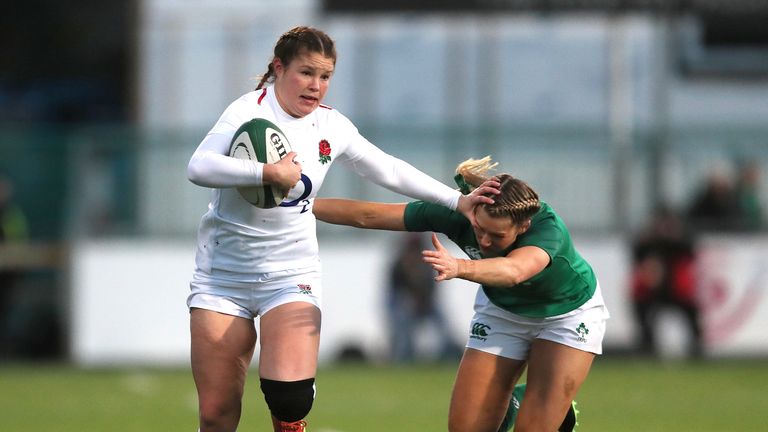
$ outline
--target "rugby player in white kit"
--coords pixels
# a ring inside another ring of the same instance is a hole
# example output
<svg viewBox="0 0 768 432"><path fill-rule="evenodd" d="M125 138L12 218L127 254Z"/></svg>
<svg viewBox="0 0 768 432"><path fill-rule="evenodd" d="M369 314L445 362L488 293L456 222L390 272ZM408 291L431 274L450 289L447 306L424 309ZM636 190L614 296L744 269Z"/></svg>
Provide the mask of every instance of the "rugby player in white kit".
<svg viewBox="0 0 768 432"><path fill-rule="evenodd" d="M336 110L321 104L336 64L334 42L322 31L308 27L295 27L281 36L274 49L274 56L255 91L246 94L229 105L194 153L187 168L189 180L200 186L213 188L211 201L199 227L195 269L189 296L192 370L198 393L200 431L235 431L239 422L245 380L257 340L254 318L259 317L260 356L258 372L275 431L303 431L314 399L321 316L321 281L315 218L312 212L313 201L330 167L337 161L368 180L409 197L446 206L472 218L472 209L480 202L493 202L482 194L495 191L490 186L466 196L374 146L360 134L354 125ZM274 165L228 157L231 141L237 128L253 118L264 118L279 126L294 150ZM278 185L288 196L278 207L263 210L242 199L236 187Z"/></svg>

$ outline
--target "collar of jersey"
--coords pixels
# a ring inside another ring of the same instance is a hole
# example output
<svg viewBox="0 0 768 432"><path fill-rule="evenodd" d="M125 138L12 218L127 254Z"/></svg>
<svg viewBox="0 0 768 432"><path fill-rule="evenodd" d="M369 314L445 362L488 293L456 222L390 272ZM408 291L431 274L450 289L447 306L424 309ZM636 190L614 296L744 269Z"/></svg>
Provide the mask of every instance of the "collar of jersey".
<svg viewBox="0 0 768 432"><path fill-rule="evenodd" d="M296 128L309 127L313 124L315 113L313 112L306 116L301 118L296 118L285 112L278 102L273 86L269 86L267 93L267 100L276 116L276 120L283 126L287 126Z"/></svg>

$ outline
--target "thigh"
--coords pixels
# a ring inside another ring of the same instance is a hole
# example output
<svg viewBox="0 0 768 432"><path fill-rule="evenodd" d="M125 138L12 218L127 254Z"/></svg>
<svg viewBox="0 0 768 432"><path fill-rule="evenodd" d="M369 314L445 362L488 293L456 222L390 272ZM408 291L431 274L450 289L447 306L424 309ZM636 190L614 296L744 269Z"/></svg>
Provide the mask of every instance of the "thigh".
<svg viewBox="0 0 768 432"><path fill-rule="evenodd" d="M321 318L320 309L311 303L301 301L286 303L271 309L260 318L261 345L259 365L259 375L263 378L281 381L295 381L315 377L316 373L320 334Z"/></svg>
<svg viewBox="0 0 768 432"><path fill-rule="evenodd" d="M499 356L467 347L464 353L459 368L450 403L449 422L449 430L453 432L481 432L485 431L496 432L506 412L515 384L524 370L526 362L522 360L516 360Z"/></svg>
<svg viewBox="0 0 768 432"><path fill-rule="evenodd" d="M230 403L238 403L242 396L245 379L254 351L256 339L256 331L252 320L193 307L190 311L191 350L191 365L201 404L210 403L218 405Z"/></svg>
<svg viewBox="0 0 768 432"><path fill-rule="evenodd" d="M523 431L539 430L544 431L553 431L559 427L571 403L588 374L594 357L593 353L583 351L558 343L547 340L536 339L531 348L527 373L527 388L516 421L516 430Z"/></svg>

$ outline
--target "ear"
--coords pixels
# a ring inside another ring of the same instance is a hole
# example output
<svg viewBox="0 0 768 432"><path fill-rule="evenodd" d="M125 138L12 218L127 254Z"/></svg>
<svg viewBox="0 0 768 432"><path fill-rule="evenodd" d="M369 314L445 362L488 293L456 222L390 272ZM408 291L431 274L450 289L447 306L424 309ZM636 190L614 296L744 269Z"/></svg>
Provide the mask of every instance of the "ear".
<svg viewBox="0 0 768 432"><path fill-rule="evenodd" d="M273 70L275 74L275 76L281 75L284 71L284 66L282 62L278 57L274 57L272 61Z"/></svg>
<svg viewBox="0 0 768 432"><path fill-rule="evenodd" d="M531 219L527 219L527 220L520 224L520 230L518 234L518 235L521 234L525 233L531 226Z"/></svg>

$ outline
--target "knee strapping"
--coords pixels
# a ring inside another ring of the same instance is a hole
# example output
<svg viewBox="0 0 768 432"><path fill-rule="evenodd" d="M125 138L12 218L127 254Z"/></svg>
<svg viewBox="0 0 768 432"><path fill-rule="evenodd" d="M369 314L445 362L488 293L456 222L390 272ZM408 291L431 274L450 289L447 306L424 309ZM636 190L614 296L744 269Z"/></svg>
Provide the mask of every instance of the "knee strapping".
<svg viewBox="0 0 768 432"><path fill-rule="evenodd" d="M315 393L314 378L289 382L272 380L261 378L261 389L265 397L266 402L272 415L280 421L289 422L293 422L303 419L310 412L314 399Z"/></svg>

